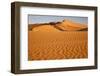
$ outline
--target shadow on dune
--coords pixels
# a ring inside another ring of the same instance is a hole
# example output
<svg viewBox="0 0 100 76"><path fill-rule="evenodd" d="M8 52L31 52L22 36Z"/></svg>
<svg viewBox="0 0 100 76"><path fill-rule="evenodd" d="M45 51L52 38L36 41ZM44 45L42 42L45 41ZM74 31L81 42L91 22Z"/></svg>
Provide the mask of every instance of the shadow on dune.
<svg viewBox="0 0 100 76"><path fill-rule="evenodd" d="M40 30L41 29L41 30L45 30L42 28L42 29L40 27L42 27L42 26L46 26L46 28L49 28L49 31L51 27L47 27L47 26L52 26L55 29L59 30L59 31L88 31L87 25L78 23L69 20L64 20L60 22L40 23L39 24L30 24L28 25L28 29L29 31L32 31L33 29L37 29ZM54 30L52 29L52 30ZM39 28L38 27L39 27ZM44 28L45 28L45 27Z"/></svg>

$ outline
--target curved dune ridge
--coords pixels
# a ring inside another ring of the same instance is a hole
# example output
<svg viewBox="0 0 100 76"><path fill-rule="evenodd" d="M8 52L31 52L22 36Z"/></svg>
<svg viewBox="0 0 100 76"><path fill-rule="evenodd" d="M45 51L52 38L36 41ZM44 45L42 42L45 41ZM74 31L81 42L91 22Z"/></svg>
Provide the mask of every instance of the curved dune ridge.
<svg viewBox="0 0 100 76"><path fill-rule="evenodd" d="M77 31L85 29L87 30L87 25L78 23L68 20L64 20L59 24L57 24L57 27L61 28L62 30L69 31Z"/></svg>
<svg viewBox="0 0 100 76"><path fill-rule="evenodd" d="M57 31L61 31L57 29L52 26L48 25L41 25L43 26L36 27L31 30L34 31L40 31L49 32L54 31L52 32Z"/></svg>
<svg viewBox="0 0 100 76"><path fill-rule="evenodd" d="M60 22L59 22L42 23L38 24L32 24L28 26L28 60L48 60L65 59L72 59L87 58L88 56L88 32L87 32L88 30L87 25L78 23L68 20L64 20Z"/></svg>
<svg viewBox="0 0 100 76"><path fill-rule="evenodd" d="M29 30L34 31L87 31L88 30L87 25L78 23L68 20L64 20L61 22L54 22L46 23L34 24L30 24L29 26Z"/></svg>

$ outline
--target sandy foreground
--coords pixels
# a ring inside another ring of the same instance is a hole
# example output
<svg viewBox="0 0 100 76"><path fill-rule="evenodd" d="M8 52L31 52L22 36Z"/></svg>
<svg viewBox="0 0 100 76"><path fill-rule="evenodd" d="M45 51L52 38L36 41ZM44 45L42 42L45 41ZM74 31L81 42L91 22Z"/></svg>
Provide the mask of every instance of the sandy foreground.
<svg viewBox="0 0 100 76"><path fill-rule="evenodd" d="M28 60L48 60L63 59L67 59L86 58L88 57L88 46L87 42L88 38L87 35L88 37L87 33L88 35L87 31L62 31L64 32L56 31L57 32L53 31L48 32L42 31L28 31Z"/></svg>

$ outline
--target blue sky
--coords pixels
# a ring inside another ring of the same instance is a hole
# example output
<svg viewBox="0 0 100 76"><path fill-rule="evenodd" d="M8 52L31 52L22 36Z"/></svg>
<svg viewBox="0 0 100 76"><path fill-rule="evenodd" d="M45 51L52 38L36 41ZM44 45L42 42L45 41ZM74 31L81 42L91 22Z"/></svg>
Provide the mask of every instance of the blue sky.
<svg viewBox="0 0 100 76"><path fill-rule="evenodd" d="M71 20L76 22L84 24L88 24L88 18L86 17L82 17L68 16L60 16L46 15L28 15L28 23L31 24L42 23L55 22L61 21L65 19Z"/></svg>

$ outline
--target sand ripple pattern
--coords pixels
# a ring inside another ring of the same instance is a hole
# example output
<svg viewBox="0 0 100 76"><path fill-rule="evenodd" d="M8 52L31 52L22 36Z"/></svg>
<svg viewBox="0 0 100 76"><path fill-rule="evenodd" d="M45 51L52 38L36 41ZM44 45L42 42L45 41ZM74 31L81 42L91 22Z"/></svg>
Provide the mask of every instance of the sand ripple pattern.
<svg viewBox="0 0 100 76"><path fill-rule="evenodd" d="M28 38L28 60L48 60L63 59L70 59L83 58L87 58L88 56L88 47L87 43L88 37L87 39L88 34L87 36L87 31L75 31L59 32L37 32L29 31L28 34L29 35Z"/></svg>

